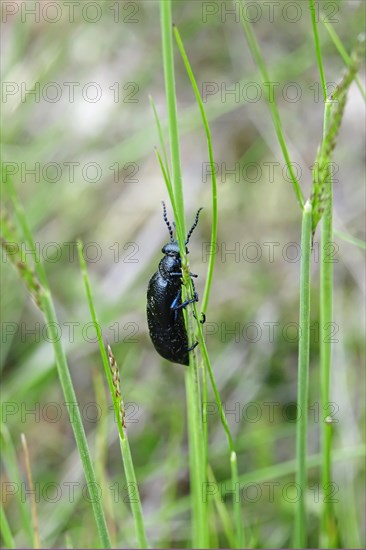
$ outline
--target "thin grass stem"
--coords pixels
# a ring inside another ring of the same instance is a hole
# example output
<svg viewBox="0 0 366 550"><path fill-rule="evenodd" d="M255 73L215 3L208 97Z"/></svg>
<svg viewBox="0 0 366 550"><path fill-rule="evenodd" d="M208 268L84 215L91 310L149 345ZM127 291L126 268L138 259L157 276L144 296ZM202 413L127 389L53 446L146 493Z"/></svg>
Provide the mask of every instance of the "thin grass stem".
<svg viewBox="0 0 366 550"><path fill-rule="evenodd" d="M335 46L340 54L346 65L351 67L353 63L352 59L347 52L342 43L334 28L328 20L324 17L321 17L321 21L325 27L329 34ZM366 94L364 86L363 86L359 76L355 74L355 81L358 88L364 100L366 101Z"/></svg>
<svg viewBox="0 0 366 550"><path fill-rule="evenodd" d="M326 327L330 326L332 315L332 263L324 261L324 250L329 250L333 233L332 220L332 209L333 196L332 175L329 170L328 179L328 188L329 198L324 208L324 213L322 221L321 242L320 294L320 361L321 395L322 412L328 409L330 393L331 348L328 342ZM314 0L309 0L317 60L322 86L325 105L322 147L322 157L326 158L327 144L327 137L331 119L331 102L327 100L327 90L316 20ZM330 486L331 478L331 445L332 433L331 418L327 417L326 421L321 422L321 450L322 454L321 485L323 489ZM324 544L327 546L332 544L330 534L331 530L330 525L332 514L332 505L329 498L324 498L320 527L320 545Z"/></svg>
<svg viewBox="0 0 366 550"><path fill-rule="evenodd" d="M329 250L332 245L333 231L333 195L332 174L328 173L329 197L324 210L321 227L320 277L320 400L322 413L326 415L330 402L331 343L327 333L332 321L333 295L333 266L329 259ZM331 478L331 463L332 459L331 446L331 436L332 428L331 423L322 419L320 434L320 444L322 457L321 476L321 485L323 489L330 486ZM333 508L329 498L325 498L320 523L320 547L331 545L332 538L330 524L333 513ZM331 121L332 103L328 100L325 105L323 132L322 150L325 151L327 146L327 137Z"/></svg>
<svg viewBox="0 0 366 550"><path fill-rule="evenodd" d="M184 198L182 180L179 141L179 136L175 90L174 62L172 32L172 23L171 0L160 0L161 24L162 38L163 58L167 106L169 125L170 148L171 150L172 182L177 209L183 235L186 233L185 226Z"/></svg>
<svg viewBox="0 0 366 550"><path fill-rule="evenodd" d="M174 26L174 31L177 43L189 77L200 111L206 135L211 172L212 188L212 221L211 244L211 251L204 294L201 308L201 312L206 312L212 280L217 238L217 195L216 174L211 135L207 118L203 104L193 72L181 38L178 29ZM204 349L204 381L203 388L207 396L206 371L208 369L217 404L220 410L220 417L227 435L230 451L230 462L232 478L232 484L234 492L239 487L238 478L238 474L237 459L232 438L226 419L217 387L215 382L206 347L201 332L201 349ZM235 547L240 548L243 546L243 529L241 515L241 508L240 499L235 497L234 500L234 510L236 530L236 538ZM207 419L207 411L205 412L206 399L205 398L203 414L205 419Z"/></svg>
<svg viewBox="0 0 366 550"><path fill-rule="evenodd" d="M110 347L108 347L108 356L103 342L101 329L98 321L93 299L85 260L83 254L81 241L78 241L78 247L79 259L87 298L92 320L96 330L99 348L113 403L118 429L122 458L126 480L128 487L132 487L134 491L129 500L134 520L137 540L140 548L147 548L148 544L145 529L140 496L128 439L127 434L124 428L124 406L120 390L120 388L118 368ZM113 366L113 373L110 371Z"/></svg>
<svg viewBox="0 0 366 550"><path fill-rule="evenodd" d="M221 496L219 492L215 492L213 496L215 505L219 516L228 542L229 548L236 548L236 538L234 532L232 523L232 519L226 507L224 502L222 501ZM217 479L215 477L211 467L208 465L208 478L209 482L215 484L213 485L218 485Z"/></svg>
<svg viewBox="0 0 366 550"><path fill-rule="evenodd" d="M212 192L212 218L211 241L211 252L208 265L205 287L202 299L201 312L205 312L207 309L210 291L212 283L214 263L216 254L217 232L217 220L218 216L217 203L217 194L216 171L214 159L211 134L207 118L199 90L193 72L177 27L174 25L174 32L178 47L181 55L195 95L200 111L206 135L211 174Z"/></svg>
<svg viewBox="0 0 366 550"><path fill-rule="evenodd" d="M40 543L38 518L36 502L33 479L32 475L29 452L26 437L22 432L21 437L21 442L22 444L24 457L26 474L30 492L31 496L31 511L33 531L33 545L35 549L39 549L41 547Z"/></svg>
<svg viewBox="0 0 366 550"><path fill-rule="evenodd" d="M5 545L8 548L15 548L15 542L4 510L3 505L1 502L0 507L0 531L2 535Z"/></svg>
<svg viewBox="0 0 366 550"><path fill-rule="evenodd" d="M81 415L68 366L65 352L58 333L59 324L44 268L39 258L31 231L28 225L24 211L19 201L12 183L8 178L7 186L10 197L13 203L15 212L28 246L34 255L37 274L43 286L40 292L41 308L47 322L51 341L53 346L58 374L78 449L89 491L94 515L102 547L110 548L111 544L108 530L102 506L90 452L82 422Z"/></svg>
<svg viewBox="0 0 366 550"><path fill-rule="evenodd" d="M85 433L82 422L80 411L76 397L67 363L66 356L60 340L57 328L59 325L50 292L46 289L43 299L44 314L48 323L51 341L53 342L57 368L69 415L72 420L72 425L84 471L87 482L95 518L102 546L111 548L110 538L99 493L99 488L96 479L93 465Z"/></svg>
<svg viewBox="0 0 366 550"><path fill-rule="evenodd" d="M123 440L125 436L120 416L120 404L115 394L115 390L114 386L108 358L105 350L105 346L102 337L102 332L97 317L92 296L90 284L85 259L83 253L83 247L82 243L79 239L77 242L78 255L86 294L91 316L97 336L98 344L103 363L105 373L112 398L116 420L120 436Z"/></svg>
<svg viewBox="0 0 366 550"><path fill-rule="evenodd" d="M169 175L166 170L163 160L158 150L154 149L160 166L170 199L174 215L174 220L175 220L178 239L179 241L179 235L182 235L182 239L184 242L184 235L182 232L178 212L176 206L173 188L171 182Z"/></svg>
<svg viewBox="0 0 366 550"><path fill-rule="evenodd" d="M273 122L277 136L290 175L296 196L301 208L304 208L304 198L298 181L294 172L284 135L280 116L275 99L270 93L266 86L265 87L268 104L271 112ZM240 16L242 25L250 49L254 59L259 69L263 82L263 84L271 82L264 60L253 30L251 21L247 18L243 16L243 10L240 10ZM242 0L243 5L246 5L246 0Z"/></svg>
<svg viewBox="0 0 366 550"><path fill-rule="evenodd" d="M199 325L198 336L200 345L200 349L203 357L205 367L209 374L211 384L220 415L220 419L226 435L230 452L231 481L234 491L239 485L239 477L236 453L234 443L225 413L225 412L216 383L203 334L201 325ZM245 532L243 522L241 515L241 510L240 499L234 498L234 510L236 533L236 548L243 548L245 545Z"/></svg>
<svg viewBox="0 0 366 550"><path fill-rule="evenodd" d="M150 94L149 98L151 106L153 110L155 121L158 131L159 139L161 148L163 155L165 170L168 176L170 182L171 180L170 171L167 153L162 129L160 120L157 111L155 104L151 95Z"/></svg>
<svg viewBox="0 0 366 550"><path fill-rule="evenodd" d="M316 16L314 0L309 0L309 4L312 24L313 32L314 36L315 48L318 65L320 76L323 94L323 99L326 103L327 95L327 87L323 65L320 44L316 19Z"/></svg>
<svg viewBox="0 0 366 550"><path fill-rule="evenodd" d="M366 250L366 242L363 240L353 236L349 234L339 230L333 229L333 234L346 242L347 242L363 250Z"/></svg>
<svg viewBox="0 0 366 550"><path fill-rule="evenodd" d="M2 421L0 425L1 435L1 450L2 460L5 464L5 468L8 478L20 488L23 481L23 478L19 470L16 452L9 430L4 421ZM15 491L14 498L17 504L16 510L20 517L20 524L29 546L31 546L33 538L32 520L29 508L20 491Z"/></svg>
<svg viewBox="0 0 366 550"><path fill-rule="evenodd" d="M297 464L296 475L296 482L300 492L296 507L295 519L294 547L299 548L306 548L307 519L306 514L307 472L307 422L308 400L309 370L310 336L310 263L312 236L312 212L311 203L307 201L304 208L302 220L300 282L299 346L298 361L298 415L296 437L296 460Z"/></svg>
<svg viewBox="0 0 366 550"><path fill-rule="evenodd" d="M329 336L329 328L332 322L333 308L333 265L329 258L329 251L332 246L333 225L332 200L332 189L330 199L324 214L321 226L320 290L320 368L321 408L322 412L325 416L321 424L321 452L322 456L321 479L321 485L324 491L331 484L331 470L332 456L331 449L332 429L331 417L327 412L330 406L330 380L332 347ZM333 512L333 508L329 498L325 498L323 506L320 535L320 546L328 547L332 545L332 534L334 531L332 524Z"/></svg>
<svg viewBox="0 0 366 550"><path fill-rule="evenodd" d="M184 200L181 169L175 88L172 30L171 0L161 0L160 5L164 72L167 101L172 173L172 184L174 199L172 205L176 212L175 224L181 228L178 232L178 240L181 254L183 278L182 299L186 297L188 288L192 291L192 285L187 262L184 238L186 233L185 224ZM190 448L190 471L192 510L192 545L198 548L208 547L208 531L207 502L202 501L202 493L206 477L204 458L200 387L198 372L197 354L193 352L190 356L190 363L185 373L188 423L188 436ZM187 330L189 347L194 342L193 320L193 310L191 306L184 310L184 317Z"/></svg>

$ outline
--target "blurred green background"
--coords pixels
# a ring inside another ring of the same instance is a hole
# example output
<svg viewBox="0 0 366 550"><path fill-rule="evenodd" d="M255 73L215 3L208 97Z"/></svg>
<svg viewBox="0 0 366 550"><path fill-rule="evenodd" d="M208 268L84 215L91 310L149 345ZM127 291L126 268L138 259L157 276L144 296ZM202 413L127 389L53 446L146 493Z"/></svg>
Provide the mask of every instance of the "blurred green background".
<svg viewBox="0 0 366 550"><path fill-rule="evenodd" d="M139 2L2 2L2 149L3 173L12 175L46 267L60 322L60 331L99 477L109 489L103 497L114 544L126 547L135 543L112 410L107 415L101 362L83 288L75 241L82 239L103 336L110 342L121 370L122 393L127 406L127 426L151 545L185 547L189 538L188 462L183 368L164 361L156 354L148 335L145 310L147 284L161 257L161 248L168 239L160 202L169 200L154 152L158 137L149 100L152 95L165 127L166 113L158 2L150 0ZM243 514L255 546L281 547L290 545L293 528L293 495L296 411L299 250L301 216L265 101L264 88L247 46L238 17L238 2L173 1L173 19L179 28L208 112L218 172L219 245L205 332L212 365L237 445L242 487ZM96 546L97 536L90 505L82 492L84 480L57 375L47 327L16 272L3 253L1 306L2 334L1 350L3 421L16 447L18 464L26 481L19 434L27 435L34 480L39 494L38 509L41 541L44 546ZM364 250L335 235L333 252L335 285L333 338L332 399L334 406L334 500L343 546L362 546L365 540L364 461L359 452L365 434L364 347ZM251 2L248 12L267 64L291 154L305 197L311 192L311 169L322 133L323 109L308 2ZM205 207L190 245L190 268L199 275L197 290L202 293L207 267L211 217L211 191L206 142L194 96L181 59L176 50L176 81L187 226L200 206ZM364 210L365 104L357 87L352 85L334 158L334 229L364 240ZM309 429L309 454L319 453L319 424L324 416L319 408L319 237L316 233L312 266L312 318ZM350 52L365 23L364 1L315 2ZM217 481L229 480L230 470L226 441L211 391L209 423L210 462ZM316 547L323 491L316 457L309 474L309 543ZM345 67L322 23L318 23L327 81L336 83ZM27 543L21 531L16 500L8 493L9 471L2 471L3 504L18 545ZM212 498L210 518L218 533L217 546L228 544ZM224 500L231 513L230 494ZM76 482L72 499L70 484Z"/></svg>

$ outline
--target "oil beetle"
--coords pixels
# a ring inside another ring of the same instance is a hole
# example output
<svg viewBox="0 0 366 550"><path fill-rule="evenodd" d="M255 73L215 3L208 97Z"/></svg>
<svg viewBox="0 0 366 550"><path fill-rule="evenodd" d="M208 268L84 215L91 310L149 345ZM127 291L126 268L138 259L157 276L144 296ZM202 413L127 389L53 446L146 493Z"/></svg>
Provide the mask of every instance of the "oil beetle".
<svg viewBox="0 0 366 550"><path fill-rule="evenodd" d="M183 315L183 308L189 304L199 300L193 283L194 294L193 298L182 302L182 272L180 252L178 242L173 235L173 230L167 217L165 204L163 201L163 217L170 233L170 241L162 249L164 256L160 261L158 269L149 282L147 293L147 318L150 336L156 351L167 360L184 365L189 365L189 353L198 343L198 341L190 349ZM191 236L198 223L201 207L197 213L193 224L187 235L185 245L188 245ZM198 276L190 273L192 278Z"/></svg>

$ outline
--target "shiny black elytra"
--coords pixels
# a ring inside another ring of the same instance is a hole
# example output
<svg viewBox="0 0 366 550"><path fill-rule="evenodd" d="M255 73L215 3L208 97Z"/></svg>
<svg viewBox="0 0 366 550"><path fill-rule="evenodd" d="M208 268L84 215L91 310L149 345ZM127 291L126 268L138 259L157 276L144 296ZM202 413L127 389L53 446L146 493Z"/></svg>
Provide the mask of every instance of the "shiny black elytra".
<svg viewBox="0 0 366 550"><path fill-rule="evenodd" d="M170 241L162 249L164 256L160 261L158 269L149 282L147 293L147 318L150 336L156 351L167 360L184 365L189 365L189 352L197 346L197 342L189 349L188 340L182 309L191 303L199 300L193 283L194 294L193 298L182 302L181 296L182 276L181 260L178 241L174 239L172 228L168 220L165 205L163 201L163 216L170 235ZM199 220L200 208L197 213L193 224L187 235L186 246ZM191 273L191 277L198 277Z"/></svg>

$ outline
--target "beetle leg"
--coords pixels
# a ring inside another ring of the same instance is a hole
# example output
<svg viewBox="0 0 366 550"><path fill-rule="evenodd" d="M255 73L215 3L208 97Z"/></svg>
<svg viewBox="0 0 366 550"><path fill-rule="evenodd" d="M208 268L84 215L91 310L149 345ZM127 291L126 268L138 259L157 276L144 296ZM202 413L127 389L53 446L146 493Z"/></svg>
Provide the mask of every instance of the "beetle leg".
<svg viewBox="0 0 366 550"><path fill-rule="evenodd" d="M177 304L181 297L181 290L179 290L177 295L176 297L173 301L170 307L170 308L174 310L177 309L176 303Z"/></svg>
<svg viewBox="0 0 366 550"><path fill-rule="evenodd" d="M198 302L198 295L195 288L194 281L191 279L193 289L194 293L193 294L193 298L189 300L187 300L178 306L178 308L183 308L187 306L187 305L191 303Z"/></svg>
<svg viewBox="0 0 366 550"><path fill-rule="evenodd" d="M197 341L196 340L195 344L194 344L186 350L188 351L186 352L189 352L196 348L196 346L197 346L199 342Z"/></svg>
<svg viewBox="0 0 366 550"><path fill-rule="evenodd" d="M178 316L178 311L177 304L181 298L181 291L180 289L176 297L173 301L170 307L174 312L174 321L176 321Z"/></svg>
<svg viewBox="0 0 366 550"><path fill-rule="evenodd" d="M182 272L174 272L169 274L172 276L181 276L182 278ZM193 278L191 277L197 278L198 276L199 275L190 272L190 277Z"/></svg>
<svg viewBox="0 0 366 550"><path fill-rule="evenodd" d="M201 312L201 318L199 322L202 324L204 324L206 321L206 317L205 313ZM197 319L196 315L193 312L194 317Z"/></svg>
<svg viewBox="0 0 366 550"><path fill-rule="evenodd" d="M196 292L195 291L193 299L187 300L179 305L174 307L174 310L177 310L186 307L188 304L193 303L198 301L198 296ZM174 304L176 301L175 299Z"/></svg>

